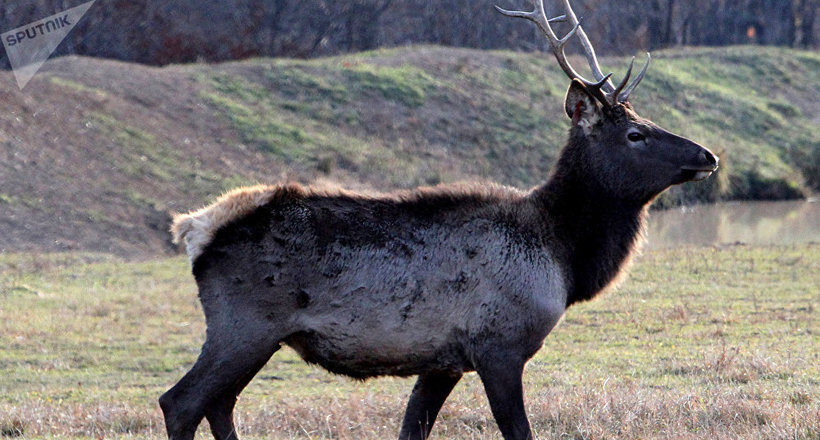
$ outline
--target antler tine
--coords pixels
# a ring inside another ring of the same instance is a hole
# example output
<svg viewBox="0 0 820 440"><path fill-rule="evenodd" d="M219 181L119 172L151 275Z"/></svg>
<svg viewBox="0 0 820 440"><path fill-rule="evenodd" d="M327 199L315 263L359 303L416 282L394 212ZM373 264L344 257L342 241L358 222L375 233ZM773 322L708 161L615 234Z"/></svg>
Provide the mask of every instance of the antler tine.
<svg viewBox="0 0 820 440"><path fill-rule="evenodd" d="M535 9L529 12L521 11L508 10L495 6L496 10L506 16L522 18L535 22L546 37L549 44L560 66L569 77L571 79L577 79L584 83L587 87L596 87L600 88L601 84L587 80L576 71L569 63L564 52L564 48L571 38L579 32L583 32L579 22L570 9L567 14L550 19L548 19L543 4L543 0L532 0ZM573 24L573 28L562 38L558 38L550 25L551 22L568 21ZM599 78L595 79L600 82L603 75Z"/></svg>
<svg viewBox="0 0 820 440"><path fill-rule="evenodd" d="M601 81L605 76L600 68L595 51L588 37L583 29L579 29L577 33L581 43L587 55L587 60L590 68L596 81ZM580 25L580 20L578 19L571 6L569 0L563 0L567 18L572 25ZM614 89L610 81L604 81L603 88L605 93L610 94Z"/></svg>
<svg viewBox="0 0 820 440"><path fill-rule="evenodd" d="M609 96L602 90L602 86L609 81L613 73L608 73L610 74L605 75L601 80L595 83L588 84L587 88L592 95L600 102L606 105L610 105L610 101Z"/></svg>
<svg viewBox="0 0 820 440"><path fill-rule="evenodd" d="M627 102L630 94L640 82L643 78L647 70L650 63L651 58L650 53L647 52L647 58L645 63L641 70L633 82L622 91L614 96L618 97L617 98L617 102ZM630 63L630 71L632 67L632 63ZM624 84L626 81L624 79ZM634 63L634 56L633 61Z"/></svg>
<svg viewBox="0 0 820 440"><path fill-rule="evenodd" d="M612 99L613 104L618 102L616 98L620 96L621 92L627 84L631 75L634 64L635 57L633 56L631 60L626 74L620 83L616 86L614 90L610 95Z"/></svg>
<svg viewBox="0 0 820 440"><path fill-rule="evenodd" d="M530 12L519 11L513 10L507 10L500 7L496 5L493 6L497 11L506 16L521 18L525 18L534 22L537 24L540 24L538 20L538 11L537 9Z"/></svg>
<svg viewBox="0 0 820 440"><path fill-rule="evenodd" d="M507 16L514 17L525 18L535 22L540 25L539 20L538 22L539 13L538 9L530 12L519 11L509 10L504 9L494 4L495 9L502 14ZM567 21L567 15L561 15L556 17L548 19L547 20L548 23L561 22Z"/></svg>

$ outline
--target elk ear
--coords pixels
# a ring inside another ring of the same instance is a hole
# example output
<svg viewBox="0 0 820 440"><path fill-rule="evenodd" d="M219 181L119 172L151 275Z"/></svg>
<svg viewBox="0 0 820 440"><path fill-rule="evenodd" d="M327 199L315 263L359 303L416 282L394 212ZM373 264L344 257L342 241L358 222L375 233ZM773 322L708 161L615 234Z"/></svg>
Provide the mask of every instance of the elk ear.
<svg viewBox="0 0 820 440"><path fill-rule="evenodd" d="M585 85L576 79L573 79L570 85L566 95L564 104L566 113L572 120L573 125L580 125L586 133L600 118L600 109L595 98L590 94Z"/></svg>

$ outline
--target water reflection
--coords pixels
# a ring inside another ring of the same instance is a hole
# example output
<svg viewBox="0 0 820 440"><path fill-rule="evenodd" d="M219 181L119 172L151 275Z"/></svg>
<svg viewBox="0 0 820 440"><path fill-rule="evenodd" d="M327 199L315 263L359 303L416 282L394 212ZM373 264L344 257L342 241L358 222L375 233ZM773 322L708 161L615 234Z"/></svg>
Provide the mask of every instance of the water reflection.
<svg viewBox="0 0 820 440"><path fill-rule="evenodd" d="M645 247L649 249L671 247L685 244L704 245L742 242L749 244L787 244L813 242L820 242L820 202L800 202L746 202L696 206L664 211L652 212L649 219L648 242Z"/></svg>

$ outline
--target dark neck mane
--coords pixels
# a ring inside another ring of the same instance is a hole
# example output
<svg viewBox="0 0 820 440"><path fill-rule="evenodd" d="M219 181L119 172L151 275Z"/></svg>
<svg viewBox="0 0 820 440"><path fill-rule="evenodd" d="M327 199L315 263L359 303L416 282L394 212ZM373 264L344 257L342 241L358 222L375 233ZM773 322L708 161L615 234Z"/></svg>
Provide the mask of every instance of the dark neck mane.
<svg viewBox="0 0 820 440"><path fill-rule="evenodd" d="M618 275L627 267L634 249L640 240L644 225L648 203L627 200L610 195L588 172L583 155L584 149L570 143L564 150L556 166L554 174L546 184L534 190L532 197L542 211L545 219L545 226L551 230L546 234L554 239L553 249L568 266L567 275L570 282L568 292L567 305L590 299L618 279Z"/></svg>

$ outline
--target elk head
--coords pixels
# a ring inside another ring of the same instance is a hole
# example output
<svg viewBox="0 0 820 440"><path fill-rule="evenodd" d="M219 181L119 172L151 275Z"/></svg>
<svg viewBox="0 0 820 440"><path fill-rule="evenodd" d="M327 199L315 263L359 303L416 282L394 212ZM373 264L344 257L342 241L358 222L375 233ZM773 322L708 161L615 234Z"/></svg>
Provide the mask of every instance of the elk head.
<svg viewBox="0 0 820 440"><path fill-rule="evenodd" d="M523 18L535 22L546 37L550 47L560 66L571 81L565 100L565 111L573 122L567 149L575 161L576 167L581 166L588 171L584 177L597 180L597 187L615 197L646 203L671 185L707 178L718 166L718 158L707 149L687 139L669 132L637 114L629 101L630 94L645 76L650 60L648 52L646 62L633 81L629 84L634 62L634 57L622 81L616 87L610 80L612 73L604 75L601 70L594 49L567 0L563 0L567 14L550 19L547 18L542 0L532 0L536 8L531 12L511 11L496 7L504 15ZM586 80L569 64L564 48L573 36L579 37L595 81ZM558 38L550 23L567 21L574 27L562 38Z"/></svg>

